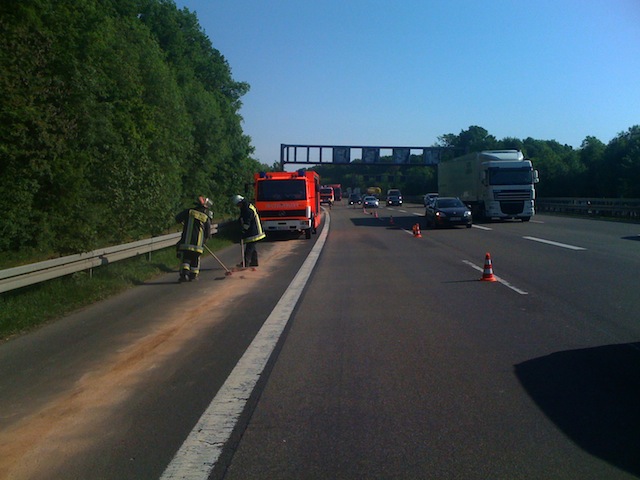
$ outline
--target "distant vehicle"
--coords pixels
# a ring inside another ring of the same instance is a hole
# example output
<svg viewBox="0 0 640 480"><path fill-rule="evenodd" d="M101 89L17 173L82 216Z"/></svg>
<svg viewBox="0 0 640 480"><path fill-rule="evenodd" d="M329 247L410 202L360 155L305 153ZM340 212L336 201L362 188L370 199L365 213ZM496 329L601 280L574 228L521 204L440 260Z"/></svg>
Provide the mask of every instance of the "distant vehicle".
<svg viewBox="0 0 640 480"><path fill-rule="evenodd" d="M527 222L534 214L535 185L539 180L538 171L533 169L532 162L524 157L519 150L497 150L477 152L451 159L443 159L438 166L438 191L441 196L458 197L472 208L473 214L476 218L497 219L515 218Z"/></svg>
<svg viewBox="0 0 640 480"><path fill-rule="evenodd" d="M363 207L368 208L366 207L373 208L378 208L379 206L379 201L376 197L369 195L371 196L365 196L363 199Z"/></svg>
<svg viewBox="0 0 640 480"><path fill-rule="evenodd" d="M355 193L351 193L349 197L349 205L353 205L358 204L358 205L362 204L362 198L359 194Z"/></svg>
<svg viewBox="0 0 640 480"><path fill-rule="evenodd" d="M437 193L429 193L425 195L423 199L424 206L427 207L433 200L439 196L439 194Z"/></svg>
<svg viewBox="0 0 640 480"><path fill-rule="evenodd" d="M396 205L399 206L403 204L403 198L400 190L398 189L389 189L387 192L387 204L388 206L392 205Z"/></svg>
<svg viewBox="0 0 640 480"><path fill-rule="evenodd" d="M339 203L342 199L342 191L341 184L328 184L327 187L329 187L333 188L334 194L334 200Z"/></svg>
<svg viewBox="0 0 640 480"><path fill-rule="evenodd" d="M324 186L322 187L321 187L319 191L320 197L320 204L326 204L330 206L330 208L333 204L335 199L334 195L334 191L332 187Z"/></svg>
<svg viewBox="0 0 640 480"><path fill-rule="evenodd" d="M470 229L472 225L472 214L469 208L457 197L438 197L431 202L426 208L425 214L427 227L433 226L435 227L463 225Z"/></svg>

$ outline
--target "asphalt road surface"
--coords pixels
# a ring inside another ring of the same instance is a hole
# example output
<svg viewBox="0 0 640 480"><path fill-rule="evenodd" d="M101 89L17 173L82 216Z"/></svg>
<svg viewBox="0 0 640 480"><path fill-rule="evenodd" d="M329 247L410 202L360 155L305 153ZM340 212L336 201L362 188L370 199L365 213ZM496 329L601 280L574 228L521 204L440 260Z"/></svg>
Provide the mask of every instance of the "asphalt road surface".
<svg viewBox="0 0 640 480"><path fill-rule="evenodd" d="M309 242L303 238L260 243L261 267L225 277L223 269L209 259L200 283L177 285L175 272L0 346L0 478L94 478L115 479L202 478L200 471L211 471L211 478L240 479L623 479L640 477L640 278L640 225L538 215L529 222L480 223L472 228L425 230L422 206L379 208L377 214L338 204L330 212L330 224ZM168 467L204 420L214 398L223 391L291 288L301 267L324 233L326 241L277 342L225 444L204 448L205 455L217 449L222 454L194 460L210 466L168 476ZM490 253L497 282L480 281L486 253ZM219 256L230 266L240 257L235 246ZM414 237L411 226L421 223L422 238Z"/></svg>

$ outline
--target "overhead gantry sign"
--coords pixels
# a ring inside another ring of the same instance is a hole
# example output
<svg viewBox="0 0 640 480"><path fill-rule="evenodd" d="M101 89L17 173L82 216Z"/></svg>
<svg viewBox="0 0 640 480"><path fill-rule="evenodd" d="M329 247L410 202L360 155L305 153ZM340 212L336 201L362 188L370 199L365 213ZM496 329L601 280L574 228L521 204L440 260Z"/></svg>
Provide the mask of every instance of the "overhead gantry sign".
<svg viewBox="0 0 640 480"><path fill-rule="evenodd" d="M433 166L438 164L445 153L450 154L456 149L449 147L418 147L396 146L347 146L325 145L281 144L280 160L282 167L286 164L327 164L346 165L350 164L414 166L421 165Z"/></svg>

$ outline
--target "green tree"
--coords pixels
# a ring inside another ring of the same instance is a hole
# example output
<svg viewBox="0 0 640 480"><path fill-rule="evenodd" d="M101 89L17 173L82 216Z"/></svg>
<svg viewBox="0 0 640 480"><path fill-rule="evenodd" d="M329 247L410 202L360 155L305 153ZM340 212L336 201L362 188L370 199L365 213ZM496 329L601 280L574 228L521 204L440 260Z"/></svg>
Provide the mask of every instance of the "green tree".
<svg viewBox="0 0 640 480"><path fill-rule="evenodd" d="M604 189L604 195L609 197L640 198L640 125L636 125L619 134L609 142L603 154L604 160L600 166L600 176Z"/></svg>
<svg viewBox="0 0 640 480"><path fill-rule="evenodd" d="M439 146L448 147L455 147L467 152L473 152L485 150L489 150L498 148L498 142L494 136L489 134L487 130L478 126L470 126L467 130L463 130L457 135L451 134L446 134L438 137L439 142Z"/></svg>
<svg viewBox="0 0 640 480"><path fill-rule="evenodd" d="M604 192L601 181L599 177L604 159L604 153L606 146L603 142L592 136L587 136L582 143L579 152L579 158L585 170L580 184L581 190L581 196L603 196Z"/></svg>

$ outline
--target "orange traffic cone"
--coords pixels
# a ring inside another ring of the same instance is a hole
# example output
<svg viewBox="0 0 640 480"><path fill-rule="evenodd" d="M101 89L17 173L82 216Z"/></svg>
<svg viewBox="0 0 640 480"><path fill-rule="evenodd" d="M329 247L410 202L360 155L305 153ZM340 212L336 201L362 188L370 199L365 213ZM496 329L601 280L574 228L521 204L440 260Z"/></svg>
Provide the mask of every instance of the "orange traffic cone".
<svg viewBox="0 0 640 480"><path fill-rule="evenodd" d="M390 225L394 225L394 221L392 216L390 216L390 220L389 221Z"/></svg>
<svg viewBox="0 0 640 480"><path fill-rule="evenodd" d="M483 274L481 280L484 281L488 281L493 282L497 281L497 280L493 273L491 257L489 253L486 253Z"/></svg>
<svg viewBox="0 0 640 480"><path fill-rule="evenodd" d="M419 223L416 223L413 227L413 229L414 237L419 238L421 238L422 237Z"/></svg>
<svg viewBox="0 0 640 480"><path fill-rule="evenodd" d="M374 210L374 218L378 219L376 218L378 218L378 214L377 210Z"/></svg>

